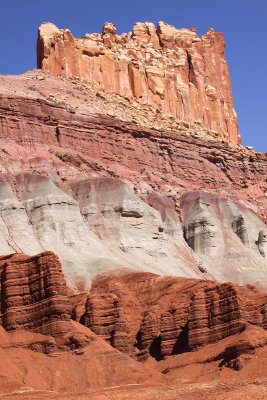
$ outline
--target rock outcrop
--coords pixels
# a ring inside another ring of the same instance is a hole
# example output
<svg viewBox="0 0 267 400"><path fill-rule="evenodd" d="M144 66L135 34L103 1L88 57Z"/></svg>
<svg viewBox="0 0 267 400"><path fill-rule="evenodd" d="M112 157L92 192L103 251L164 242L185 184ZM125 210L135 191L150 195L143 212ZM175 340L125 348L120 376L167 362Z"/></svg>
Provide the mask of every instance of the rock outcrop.
<svg viewBox="0 0 267 400"><path fill-rule="evenodd" d="M89 290L92 279L99 273L123 268L127 268L158 272L163 275L168 264L169 273L193 276L209 276L200 272L197 263L183 238L181 222L177 221L175 226L173 221L172 231L166 228L159 212L150 206L134 193L132 189L122 181L109 178L94 178L72 183L73 193L64 191L57 186L50 178L39 174L20 174L14 178L13 183L15 190L4 180L0 186L0 203L2 207L0 214L1 239L0 250L3 254L18 252L26 252L32 255L37 251L47 250L57 253L62 263L64 275L70 287L81 292ZM189 270L185 271L185 262Z"/></svg>
<svg viewBox="0 0 267 400"><path fill-rule="evenodd" d="M227 374L227 370L241 371L240 377L246 376L248 370L253 378L255 373L249 366L250 361L264 363L266 353L267 331L266 295L254 286L242 287L228 283L219 284L209 281L156 276L148 273L130 273L117 276L104 276L96 280L89 295L72 295L70 299L75 309L72 315L79 316L81 322L91 327L95 332L80 324L69 319L70 304L59 262L53 253L46 252L33 257L17 254L1 258L1 308L4 312L2 321L8 332L0 326L0 365L2 369L0 380L0 391L33 390L75 392L103 387L125 387L139 385L168 385L176 379L188 377L188 367L192 376L200 380L204 372L204 381ZM265 376L264 367L259 376Z"/></svg>
<svg viewBox="0 0 267 400"><path fill-rule="evenodd" d="M99 273L126 268L186 277L224 280L244 284L254 282L266 288L266 266L264 234L266 226L260 219L261 215L266 221L266 181L264 177L267 171L266 155L218 140L209 140L193 134L194 128L184 128L178 131L151 129L124 122L116 118L97 113L97 107L86 111L86 105L79 109L70 106L36 98L42 90L55 90L56 86L69 90L71 81L39 71L16 79L18 91L26 90L22 97L9 94L11 83L15 84L11 77L1 77L3 96L0 100L1 179L0 190L1 238L0 249L2 254L21 252L32 255L45 250L53 251L59 256L68 284L78 291L89 291L91 280ZM115 102L118 112L126 107ZM95 96L102 105L107 101ZM196 189L202 194L196 195L191 191ZM71 95L70 100L76 99L80 104L81 100ZM88 88L84 93L93 95ZM202 236L202 227L207 230Z"/></svg>
<svg viewBox="0 0 267 400"><path fill-rule="evenodd" d="M240 287L231 283L217 283L209 281L193 280L183 278L161 277L152 274L138 273L132 273L116 277L108 277L98 278L93 284L91 292L88 298L84 298L84 315L79 318L83 323L113 346L123 352L139 359L146 359L149 355L158 360L171 355L187 352L208 344L220 341L224 338L241 333L249 326L259 326L266 330L266 322L267 318L266 307L267 296L254 287Z"/></svg>
<svg viewBox="0 0 267 400"><path fill-rule="evenodd" d="M200 39L193 30L175 28L160 22L157 29L150 23L136 24L130 34L117 35L114 24L106 23L101 34L91 34L75 40L68 29L60 30L47 22L39 28L38 49L38 69L19 76L0 76L0 388L0 392L13 391L34 390L72 392L86 391L85 398L97 396L95 388L102 387L101 398L126 398L129 390L141 400L140 390L146 390L145 398L160 398L157 384L162 384L165 399L166 383L216 381L222 379L267 377L267 296L264 291L267 287L267 179L267 155L242 147L232 100L230 81L224 54L224 36L211 30ZM181 390L175 390L170 397L181 397Z"/></svg>
<svg viewBox="0 0 267 400"><path fill-rule="evenodd" d="M246 276L245 281L249 283L253 282L264 287L267 285L266 277L265 250L265 226L258 218L253 211L248 209L241 200L233 201L216 195L195 190L184 194L181 198L181 216L184 228L184 237L188 244L194 251L195 256L201 265L209 271L216 280L221 281L225 280L242 284L237 277L242 270L242 277ZM260 274L261 278L257 280L256 275ZM220 274L223 270L223 276Z"/></svg>
<svg viewBox="0 0 267 400"><path fill-rule="evenodd" d="M219 341L226 337L240 333L246 329L249 324L265 327L265 321L267 316L264 304L267 299L266 295L263 301L257 297L258 293L255 294L250 288L238 287L230 283L223 283L199 290L193 297L189 312L188 333L188 338L189 348L193 349L200 346Z"/></svg>
<svg viewBox="0 0 267 400"><path fill-rule="evenodd" d="M127 97L133 97L144 103L157 107L181 120L188 121L196 121L218 136L227 140L231 140L235 143L240 143L236 114L233 108L232 93L228 69L224 54L225 43L222 33L218 33L211 29L199 39L195 29L179 29L159 21L157 28L151 23L136 23L129 34L116 35L116 29L114 25L109 23L104 24L102 33L86 34L83 38L75 39L68 29L59 30L56 26L50 23L44 23L39 29L37 48L37 67L67 77L76 76L90 82L97 82L106 90L115 92Z"/></svg>
<svg viewBox="0 0 267 400"><path fill-rule="evenodd" d="M2 371L0 379L0 392L31 388L32 390L79 391L83 389L101 387L109 385L137 384L141 382L159 382L163 380L160 374L120 353L87 328L81 325L71 321L71 305L68 295L67 287L58 257L53 252L46 252L30 257L23 254L16 254L0 257L0 307L1 311L0 342L0 366Z"/></svg>
<svg viewBox="0 0 267 400"><path fill-rule="evenodd" d="M45 252L38 255L30 257L23 254L16 254L0 257L0 268L1 276L0 280L1 290L1 324L7 331L11 331L21 329L52 335L63 335L71 329L70 321L71 311L70 305L67 295L67 287L58 257L53 252Z"/></svg>

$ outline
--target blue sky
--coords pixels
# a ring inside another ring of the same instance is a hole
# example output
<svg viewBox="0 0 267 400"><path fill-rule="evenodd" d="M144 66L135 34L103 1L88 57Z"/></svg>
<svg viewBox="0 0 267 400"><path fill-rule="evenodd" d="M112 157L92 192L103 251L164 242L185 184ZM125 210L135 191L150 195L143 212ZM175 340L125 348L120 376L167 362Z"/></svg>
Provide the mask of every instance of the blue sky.
<svg viewBox="0 0 267 400"><path fill-rule="evenodd" d="M55 23L59 28L69 27L75 37L83 36L85 33L100 32L104 22L111 22L116 25L118 33L129 32L135 22L151 21L156 24L160 20L180 28L196 28L199 35L206 33L210 26L224 33L226 44L226 57L230 71L233 92L234 106L237 112L240 131L243 145L249 145L254 146L256 150L267 152L267 56L267 0L192 0L188 1L158 0L111 1L105 0L98 1L82 0L47 0L40 2L33 0L1 0L0 27L0 74L19 74L36 67L36 42L38 26L43 22L47 21Z"/></svg>

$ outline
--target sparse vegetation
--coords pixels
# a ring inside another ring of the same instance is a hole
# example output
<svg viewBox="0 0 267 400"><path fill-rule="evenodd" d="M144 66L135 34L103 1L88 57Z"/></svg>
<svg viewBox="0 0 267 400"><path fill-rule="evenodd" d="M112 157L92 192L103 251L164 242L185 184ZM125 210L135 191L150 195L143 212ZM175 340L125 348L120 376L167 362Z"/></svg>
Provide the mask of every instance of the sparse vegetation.
<svg viewBox="0 0 267 400"><path fill-rule="evenodd" d="M53 97L49 96L48 98L47 96L47 100L48 100L53 103L55 104L62 105L66 105L68 104L64 101L58 100Z"/></svg>
<svg viewBox="0 0 267 400"><path fill-rule="evenodd" d="M84 91L86 89L84 87L80 86L76 85L78 86L75 86L75 89L80 91Z"/></svg>

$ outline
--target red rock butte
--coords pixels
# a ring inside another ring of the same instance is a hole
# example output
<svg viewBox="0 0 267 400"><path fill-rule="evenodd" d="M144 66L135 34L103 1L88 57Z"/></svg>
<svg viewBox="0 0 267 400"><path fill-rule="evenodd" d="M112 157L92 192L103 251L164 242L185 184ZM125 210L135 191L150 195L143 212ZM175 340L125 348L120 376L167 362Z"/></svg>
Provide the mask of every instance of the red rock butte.
<svg viewBox="0 0 267 400"><path fill-rule="evenodd" d="M135 24L131 33L117 36L114 24L106 23L101 34L91 34L75 40L68 29L61 30L47 22L39 28L37 69L18 76L0 76L0 399L25 399L30 399L98 400L109 399L206 400L267 399L267 154L258 152L249 146L242 147L233 105L229 74L225 59L223 34L211 30L200 39L194 29L177 29L162 22L156 27L148 22Z"/></svg>
<svg viewBox="0 0 267 400"><path fill-rule="evenodd" d="M81 38L75 39L68 29L58 29L53 23L43 23L39 29L37 48L37 67L65 77L78 77L90 82L98 82L105 90L117 93L128 98L134 98L139 101L181 120L196 123L206 128L208 134L239 144L241 140L238 128L236 112L233 107L232 92L228 68L225 58L225 44L223 34L210 29L202 38L198 37L195 29L178 29L160 21L156 27L149 22L135 24L129 34L116 35L116 27L110 23L105 23L101 34L97 33L87 34Z"/></svg>

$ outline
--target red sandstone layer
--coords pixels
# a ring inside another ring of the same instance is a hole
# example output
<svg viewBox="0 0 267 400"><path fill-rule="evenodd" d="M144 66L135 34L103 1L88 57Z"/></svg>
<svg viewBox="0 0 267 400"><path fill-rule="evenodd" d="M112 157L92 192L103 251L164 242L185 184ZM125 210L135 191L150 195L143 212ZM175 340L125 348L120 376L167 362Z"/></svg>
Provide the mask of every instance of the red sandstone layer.
<svg viewBox="0 0 267 400"><path fill-rule="evenodd" d="M0 280L1 288L1 302L0 300L2 326L8 331L19 329L25 329L45 334L56 335L62 335L70 330L70 305L67 296L67 291L66 284L58 258L53 252L45 252L38 255L31 257L21 254L16 254L0 257L0 266L1 276Z"/></svg>
<svg viewBox="0 0 267 400"><path fill-rule="evenodd" d="M267 319L266 307L267 297L263 292L252 287L242 287L229 283L217 283L209 281L182 278L162 277L147 273L131 273L120 277L106 277L100 278L94 282L89 296L84 298L84 313L83 317L80 299L77 305L78 308L74 315L84 322L92 330L106 340L114 347L123 352L139 359L146 359L149 355L159 360L168 356L187 352L205 345L219 341L226 337L242 333L249 325L255 325L266 329Z"/></svg>
<svg viewBox="0 0 267 400"><path fill-rule="evenodd" d="M4 140L1 145L7 149L0 155L7 168L12 163L17 163L29 172L36 170L41 171L43 162L49 165L52 157L60 171L60 176L49 167L49 174L62 186L61 175L64 180L65 190L67 181L72 180L70 169L76 168L76 175L86 176L92 172L101 175L118 177L132 182L138 192L142 191L141 186L148 185L151 191L170 196L179 205L179 196L187 190L198 189L215 192L226 197L249 199L261 207L260 213L265 214L266 197L265 193L267 189L265 178L267 168L266 155L237 146L230 145L220 140L206 140L197 134L194 127L172 128L153 130L109 116L103 115L104 107L108 100L102 99L91 93L91 89L84 87L83 91L77 90L77 82L61 79L55 76L46 74L40 75L36 72L25 76L1 78L2 95L0 107L0 138ZM95 106L88 109L84 101L89 98L91 103L91 95L95 100ZM52 101L49 92L55 92L56 88L63 94ZM119 116L126 107L122 105L117 107L116 112ZM10 91L10 85L14 85L21 97ZM68 104L59 104L62 97L67 98ZM70 84L74 96L67 94ZM23 147L13 147L13 141ZM137 115L141 113L136 109L133 114ZM31 157L34 151L37 157ZM128 107L133 112L133 107Z"/></svg>
<svg viewBox="0 0 267 400"><path fill-rule="evenodd" d="M235 378L245 380L266 377L265 363L267 338L266 325L266 295L254 287L239 287L230 283L218 284L213 282L182 278L162 277L147 273L131 273L118 276L103 276L96 280L89 295L85 294L71 297L74 308L71 316L92 327L96 334L86 327L69 319L70 302L66 295L66 286L57 257L51 251L32 257L19 254L1 258L1 308L3 312L3 324L9 332L0 327L0 366L2 371L0 379L0 391L7 392L22 391L21 398L24 390L62 391L72 393L86 391L85 396L98 395L96 388L109 388L107 393L111 393L111 387L124 388L126 398L137 392L128 389L137 386L140 398L161 398L162 391L172 387L175 392L186 378L187 383L217 381L229 382L234 372ZM168 393L168 398L172 399L172 392ZM35 332L46 331L45 335Z"/></svg>

